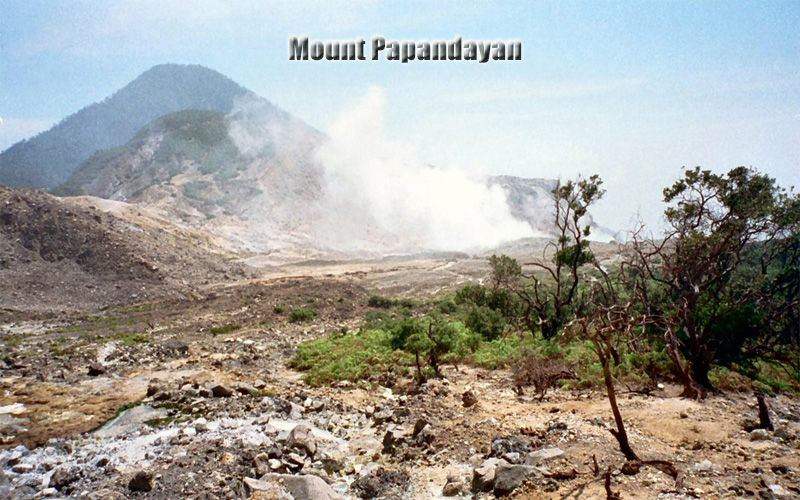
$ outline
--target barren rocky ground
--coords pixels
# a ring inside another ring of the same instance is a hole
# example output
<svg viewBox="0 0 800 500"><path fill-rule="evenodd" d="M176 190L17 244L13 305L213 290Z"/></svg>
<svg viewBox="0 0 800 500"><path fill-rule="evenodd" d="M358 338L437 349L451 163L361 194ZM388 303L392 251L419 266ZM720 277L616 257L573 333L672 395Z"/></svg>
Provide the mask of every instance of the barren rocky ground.
<svg viewBox="0 0 800 500"><path fill-rule="evenodd" d="M484 258L453 254L346 261L299 252L231 257L209 237L171 228L146 214L124 213L125 207L90 208L92 200L72 200L73 205L49 205L49 198L38 193L5 191L1 202L14 207L0 223L3 255L0 327L0 497L5 498L430 498L449 496L476 498L606 498L604 472L610 471L610 488L625 498L800 498L800 401L784 395L768 398L777 427L774 432L745 430L758 413L751 394L718 393L701 402L682 399L669 383L646 395L620 387L619 401L634 447L644 459L671 461L679 471L677 479L647 465L637 472L625 463L609 430L613 422L603 390L550 391L543 399L515 394L508 371L446 366L442 377L420 387L401 377L312 389L286 365L299 343L348 329L356 332L364 316L368 297L373 293L426 300L488 274ZM280 310L310 305L319 312L315 320L293 323ZM101 259L85 259L85 244L105 251ZM532 249L511 248L523 255Z"/></svg>

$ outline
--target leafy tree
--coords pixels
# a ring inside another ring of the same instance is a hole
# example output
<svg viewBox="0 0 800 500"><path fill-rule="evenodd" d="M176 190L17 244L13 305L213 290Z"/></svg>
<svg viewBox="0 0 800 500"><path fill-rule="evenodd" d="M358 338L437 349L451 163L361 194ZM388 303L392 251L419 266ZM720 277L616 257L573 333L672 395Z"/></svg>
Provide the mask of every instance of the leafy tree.
<svg viewBox="0 0 800 500"><path fill-rule="evenodd" d="M631 275L636 277L635 293L649 315L665 333L666 350L681 376L684 397L702 397L712 386L708 374L714 362L732 362L754 339L767 338L772 328L791 330L788 325L780 326L781 318L797 317L797 271L778 263L781 258L793 260L792 246L797 236L798 215L797 198L776 185L773 179L750 168L736 167L723 176L698 168L684 171L684 177L664 190L664 200L671 205L665 210L667 229L662 239L641 236L641 231L634 233L632 257L627 263ZM747 265L747 259L759 265Z"/></svg>
<svg viewBox="0 0 800 500"><path fill-rule="evenodd" d="M578 299L581 276L580 271L583 266L594 262L594 256L589 246L588 238L592 231L587 219L588 208L603 196L602 181L596 174L588 178L579 178L575 181L560 182L552 192L554 199L554 223L558 236L556 242L547 245L541 258L529 264L544 273L527 276L531 283L516 289L523 304L525 323L532 332L539 329L545 339L553 338L566 323L580 313L581 305ZM494 281L513 283L518 281L507 276L512 272L521 274L521 268L505 264L497 268L502 272Z"/></svg>

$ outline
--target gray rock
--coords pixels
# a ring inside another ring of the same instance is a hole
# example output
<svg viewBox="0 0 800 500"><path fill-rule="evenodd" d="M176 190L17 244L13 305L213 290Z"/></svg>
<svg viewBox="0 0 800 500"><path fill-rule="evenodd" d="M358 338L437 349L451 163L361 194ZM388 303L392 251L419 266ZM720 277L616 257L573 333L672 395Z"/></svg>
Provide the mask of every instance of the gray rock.
<svg viewBox="0 0 800 500"><path fill-rule="evenodd" d="M704 461L696 463L690 467L690 471L697 474L700 473L720 473L724 470L721 466L714 464L709 460L704 460Z"/></svg>
<svg viewBox="0 0 800 500"><path fill-rule="evenodd" d="M233 390L229 387L225 385L217 384L210 388L211 395L214 397L231 397L233 394Z"/></svg>
<svg viewBox="0 0 800 500"><path fill-rule="evenodd" d="M372 458L379 454L382 449L382 444L378 440L371 436L364 436L350 441L348 445L351 455L355 457L360 456L365 456L371 459Z"/></svg>
<svg viewBox="0 0 800 500"><path fill-rule="evenodd" d="M561 456L564 454L563 450L556 448L542 448L544 449L537 450L528 454L525 459L525 465L537 465L548 460Z"/></svg>
<svg viewBox="0 0 800 500"><path fill-rule="evenodd" d="M317 444L313 432L310 427L301 424L293 428L289 434L286 442L288 447L304 449L312 458L317 451Z"/></svg>
<svg viewBox="0 0 800 500"><path fill-rule="evenodd" d="M496 477L496 469L501 460L497 458L489 458L483 462L481 466L473 470L472 487L472 492L487 492L493 489Z"/></svg>
<svg viewBox="0 0 800 500"><path fill-rule="evenodd" d="M271 472L270 463L269 465L270 457L265 453L260 453L254 457L254 464L258 476L262 476L267 473Z"/></svg>
<svg viewBox="0 0 800 500"><path fill-rule="evenodd" d="M424 446L432 444L435 440L437 436L430 425L426 425L415 437L415 441L419 444Z"/></svg>
<svg viewBox="0 0 800 500"><path fill-rule="evenodd" d="M247 383L243 382L236 384L236 390L241 393L247 395L251 395L256 392L256 389L251 385Z"/></svg>
<svg viewBox="0 0 800 500"><path fill-rule="evenodd" d="M452 496L456 496L460 495L465 492L465 485L463 481L458 476L452 476L448 477L447 481L442 490L442 495L447 497Z"/></svg>
<svg viewBox="0 0 800 500"><path fill-rule="evenodd" d="M392 454L397 446L401 445L404 442L405 438L404 434L398 429L389 429L385 434L382 441L383 447L383 453Z"/></svg>
<svg viewBox="0 0 800 500"><path fill-rule="evenodd" d="M259 389L263 389L266 387L266 383L264 380L258 379L254 381L253 386L256 389L261 390Z"/></svg>
<svg viewBox="0 0 800 500"><path fill-rule="evenodd" d="M161 344L162 350L167 353L177 356L184 356L188 355L189 351L189 347L186 343L176 339L170 339L165 341Z"/></svg>
<svg viewBox="0 0 800 500"><path fill-rule="evenodd" d="M462 402L464 406L468 408L473 406L479 402L475 394L471 391L467 391L462 394Z"/></svg>
<svg viewBox="0 0 800 500"><path fill-rule="evenodd" d="M500 496L508 494L521 485L526 482L543 478L543 472L538 468L533 466L523 465L515 465L504 463L499 463L495 471L494 494Z"/></svg>
<svg viewBox="0 0 800 500"><path fill-rule="evenodd" d="M132 491L147 492L151 491L153 488L153 482L154 478L152 473L142 470L138 470L128 483L128 489Z"/></svg>
<svg viewBox="0 0 800 500"><path fill-rule="evenodd" d="M414 428L412 432L412 438L416 438L419 433L427 426L430 424L427 420L420 418L415 423Z"/></svg>
<svg viewBox="0 0 800 500"><path fill-rule="evenodd" d="M774 431L774 437L786 440L789 440L791 437L788 431L785 427L780 427Z"/></svg>
<svg viewBox="0 0 800 500"><path fill-rule="evenodd" d="M106 373L106 369L102 364L98 363L92 363L88 368L88 375L91 376L98 376Z"/></svg>
<svg viewBox="0 0 800 500"><path fill-rule="evenodd" d="M379 425L393 418L393 412L391 409L387 409L374 413L373 418L374 422Z"/></svg>
<svg viewBox="0 0 800 500"><path fill-rule="evenodd" d="M275 500L296 500L282 485L276 483L249 478L245 477L243 481L247 487L250 493L257 492L262 493L257 498L267 498Z"/></svg>
<svg viewBox="0 0 800 500"><path fill-rule="evenodd" d="M12 471L18 474L23 474L31 472L34 470L34 466L32 464L24 463L19 463L10 468Z"/></svg>
<svg viewBox="0 0 800 500"><path fill-rule="evenodd" d="M767 487L773 498L780 499L785 499L794 498L793 494L788 491L779 484L768 484Z"/></svg>
<svg viewBox="0 0 800 500"><path fill-rule="evenodd" d="M50 478L50 482L49 486L57 489L60 493L69 494L73 489L73 484L79 481L81 477L81 470L77 467L63 466L55 469Z"/></svg>
<svg viewBox="0 0 800 500"><path fill-rule="evenodd" d="M314 475L295 475L270 473L261 477L259 481L280 485L284 488L296 499L321 500L338 500L342 497L337 493L322 479ZM247 485L252 488L252 483L247 482L248 478L244 479Z"/></svg>
<svg viewBox="0 0 800 500"><path fill-rule="evenodd" d="M770 440L771 436L769 432L765 429L755 429L750 432L750 441L766 440Z"/></svg>
<svg viewBox="0 0 800 500"><path fill-rule="evenodd" d="M346 456L341 450L330 450L323 453L320 459L322 467L328 474L332 474L344 470L346 465Z"/></svg>

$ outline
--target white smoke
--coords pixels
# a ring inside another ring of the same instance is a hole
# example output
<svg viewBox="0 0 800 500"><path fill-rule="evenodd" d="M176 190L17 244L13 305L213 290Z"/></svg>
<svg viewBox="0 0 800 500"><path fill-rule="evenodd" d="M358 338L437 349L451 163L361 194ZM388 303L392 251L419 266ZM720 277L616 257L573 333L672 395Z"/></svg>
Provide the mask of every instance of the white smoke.
<svg viewBox="0 0 800 500"><path fill-rule="evenodd" d="M477 179L456 168L442 168L426 165L413 154L412 147L384 138L382 126L385 95L381 89L371 88L361 102L341 116L328 131L330 139L321 146L316 156L324 171L321 211L324 215L314 233L325 245L345 250L398 250L420 248L439 250L474 250L494 247L504 242L535 235L529 224L512 217L504 192L500 186L488 187L482 179Z"/></svg>

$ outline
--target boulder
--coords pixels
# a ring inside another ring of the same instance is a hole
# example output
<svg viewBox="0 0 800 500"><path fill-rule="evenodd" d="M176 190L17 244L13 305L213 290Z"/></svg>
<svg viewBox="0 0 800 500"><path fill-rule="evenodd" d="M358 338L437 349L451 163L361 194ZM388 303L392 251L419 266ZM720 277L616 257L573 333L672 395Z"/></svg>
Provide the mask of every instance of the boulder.
<svg viewBox="0 0 800 500"><path fill-rule="evenodd" d="M246 478L245 483L251 488L264 482L282 486L286 490L296 499L323 500L338 500L342 497L335 491L322 479L314 475L296 475L269 473L261 477L259 483L253 483L254 479Z"/></svg>
<svg viewBox="0 0 800 500"><path fill-rule="evenodd" d="M507 495L526 482L543 478L543 472L538 468L534 466L522 465L514 465L502 462L498 464L495 472L494 493L497 496Z"/></svg>
<svg viewBox="0 0 800 500"><path fill-rule="evenodd" d="M233 394L233 390L229 387L225 385L221 384L217 384L210 388L211 395L214 397L231 397Z"/></svg>
<svg viewBox="0 0 800 500"><path fill-rule="evenodd" d="M497 458L489 458L483 462L481 466L473 470L472 489L473 492L487 492L492 490L494 486L496 475L496 469L501 460Z"/></svg>
<svg viewBox="0 0 800 500"><path fill-rule="evenodd" d="M317 449L317 444L313 432L310 427L301 424L294 427L290 432L287 438L286 445L292 448L300 448L306 451L309 456L313 457Z"/></svg>
<svg viewBox="0 0 800 500"><path fill-rule="evenodd" d="M557 448L543 448L530 453L526 457L524 461L525 465L537 465L548 460L561 456L565 453L561 449Z"/></svg>
<svg viewBox="0 0 800 500"><path fill-rule="evenodd" d="M479 402L476 396L473 392L468 390L462 394L462 402L464 406L468 408L473 406Z"/></svg>
<svg viewBox="0 0 800 500"><path fill-rule="evenodd" d="M142 470L138 470L128 483L128 488L130 491L147 492L151 491L153 488L153 482L154 478L152 473Z"/></svg>
<svg viewBox="0 0 800 500"><path fill-rule="evenodd" d="M770 434L766 429L755 429L750 432L750 441L766 440L770 440L772 436Z"/></svg>
<svg viewBox="0 0 800 500"><path fill-rule="evenodd" d="M88 368L88 375L91 376L98 376L106 373L106 368L100 363L92 363Z"/></svg>

